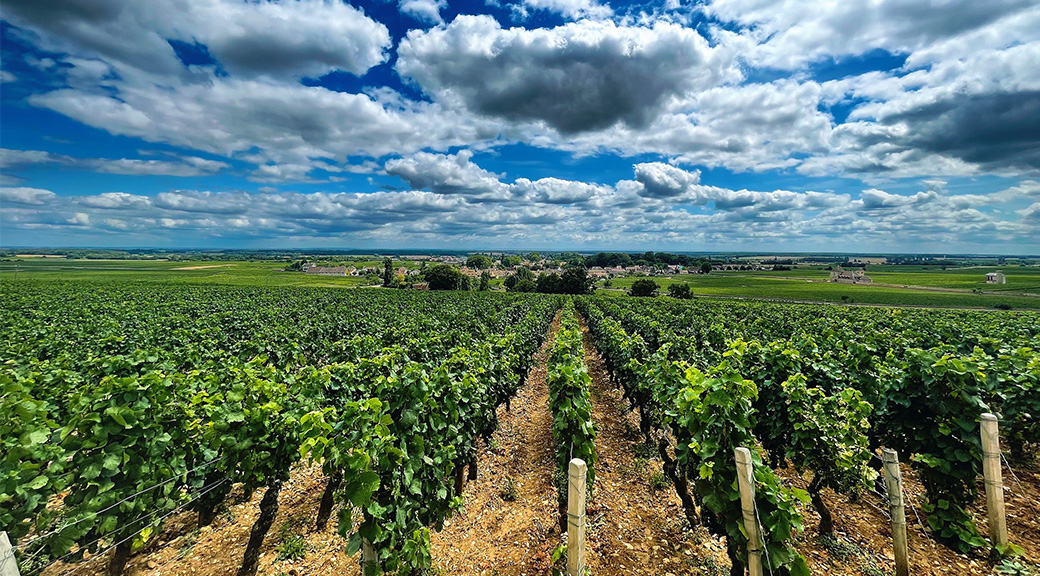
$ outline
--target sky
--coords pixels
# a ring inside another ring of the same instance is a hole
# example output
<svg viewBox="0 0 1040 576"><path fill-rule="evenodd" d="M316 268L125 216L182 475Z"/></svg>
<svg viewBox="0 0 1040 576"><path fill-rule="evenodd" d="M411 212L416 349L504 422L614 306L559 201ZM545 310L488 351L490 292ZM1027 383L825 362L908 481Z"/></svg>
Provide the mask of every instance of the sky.
<svg viewBox="0 0 1040 576"><path fill-rule="evenodd" d="M367 248L620 250L1040 254L1040 4L1034 0L833 0L656 0L630 3L587 0L3 0L0 19L0 246L219 248Z"/></svg>

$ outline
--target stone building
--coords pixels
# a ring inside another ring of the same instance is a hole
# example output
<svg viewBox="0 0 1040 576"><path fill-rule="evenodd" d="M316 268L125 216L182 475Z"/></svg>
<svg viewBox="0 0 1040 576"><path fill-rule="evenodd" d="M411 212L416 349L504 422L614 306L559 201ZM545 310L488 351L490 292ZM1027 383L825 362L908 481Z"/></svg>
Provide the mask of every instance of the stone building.
<svg viewBox="0 0 1040 576"><path fill-rule="evenodd" d="M835 270L831 271L830 276L830 282L850 284L872 284L872 279L862 270L844 270L841 266L837 266Z"/></svg>

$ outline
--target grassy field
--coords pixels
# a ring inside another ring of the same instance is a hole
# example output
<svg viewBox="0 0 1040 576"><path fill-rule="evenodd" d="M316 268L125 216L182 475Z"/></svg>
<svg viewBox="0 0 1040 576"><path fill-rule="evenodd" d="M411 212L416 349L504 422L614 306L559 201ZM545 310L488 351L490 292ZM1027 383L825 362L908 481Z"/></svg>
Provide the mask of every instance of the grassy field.
<svg viewBox="0 0 1040 576"><path fill-rule="evenodd" d="M829 272L819 267L773 272L714 272L708 275L689 275L653 278L664 288L672 282L689 282L696 295L902 306L994 308L999 305L1020 309L1040 309L1040 297L1018 294L1029 292L1040 293L1040 268L1000 267L1007 274L1008 284L1001 286L985 285L984 274L998 268L979 268L942 270L937 267L870 266L867 273L877 282L896 286L869 286L826 283ZM279 286L340 287L348 288L366 285L365 277L316 276L284 271L285 263L268 261L186 262L115 260L85 260L26 258L0 262L0 278L69 281L85 279L119 282L167 282L207 284ZM604 290L605 295L623 296L636 277L612 279L612 287L619 290ZM381 261L372 260L367 262L348 262L357 267L381 267ZM394 262L394 266L418 267L414 261ZM501 280L494 280L491 287L501 289ZM930 288L934 290L903 288L903 285ZM974 289L986 290L986 294L972 293Z"/></svg>
<svg viewBox="0 0 1040 576"><path fill-rule="evenodd" d="M15 261L0 262L0 278L27 278L66 281L73 281L81 279L138 282L176 282L208 284L276 286L358 287L366 284L365 277L343 276L320 276L284 271L286 263L261 261L253 262L232 261L226 262L215 262L211 261L189 262L106 260L23 259ZM358 267L382 265L380 263L350 263Z"/></svg>
<svg viewBox="0 0 1040 576"><path fill-rule="evenodd" d="M775 299L902 306L948 307L968 307L991 308L1002 304L1017 309L1040 309L1040 297L1020 295L1012 291L1004 291L994 294L978 294L970 292L972 288L981 288L988 285L968 285L969 278L984 277L985 271L954 275L930 272L912 273L890 273L901 278L907 276L907 282L891 282L882 279L886 273L869 274L878 282L937 288L962 288L962 292L949 292L882 286L836 284L825 282L828 273L824 271L799 270L774 273L758 273L714 272L708 275L687 275L675 277L657 277L653 279L663 288L674 282L688 282L696 295ZM611 287L627 290L637 278L612 279ZM1031 269L1029 277L1040 281L1040 270ZM1009 285L991 288L1012 288L1016 277L1009 275Z"/></svg>
<svg viewBox="0 0 1040 576"><path fill-rule="evenodd" d="M901 286L943 288L966 290L970 291L976 289L987 291L1014 292L1030 292L1040 295L1040 267L1005 266L1001 267L953 268L944 271L939 267L870 265L866 272L875 283L888 284ZM712 275L728 275L743 276L754 275L770 278L791 278L821 280L826 280L830 272L818 266L785 271L751 273L753 272L713 272ZM1001 270L1007 275L1007 285L989 285L985 283L985 273Z"/></svg>

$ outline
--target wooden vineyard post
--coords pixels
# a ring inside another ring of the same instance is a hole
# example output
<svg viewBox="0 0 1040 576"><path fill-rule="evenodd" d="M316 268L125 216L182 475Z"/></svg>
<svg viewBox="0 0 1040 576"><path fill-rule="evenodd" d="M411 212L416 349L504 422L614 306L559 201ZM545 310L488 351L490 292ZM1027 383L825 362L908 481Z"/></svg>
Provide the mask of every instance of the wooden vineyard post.
<svg viewBox="0 0 1040 576"><path fill-rule="evenodd" d="M744 524L748 535L748 570L749 576L763 576L762 555L763 551L762 540L757 519L755 504L755 489L751 454L749 449L741 447L735 450L735 458L739 490Z"/></svg>
<svg viewBox="0 0 1040 576"><path fill-rule="evenodd" d="M584 576L585 564L586 496L587 468L586 462L578 458L574 458L569 462L568 479L568 523L567 572L569 576Z"/></svg>
<svg viewBox="0 0 1040 576"><path fill-rule="evenodd" d="M1008 543L1008 537L1004 504L1002 474L1000 460L1000 450L997 417L990 413L983 413L980 419L980 430L983 452L983 468L987 505L988 520L992 541L995 546L1006 547Z"/></svg>
<svg viewBox="0 0 1040 576"><path fill-rule="evenodd" d="M6 531L0 531L0 576L20 576L20 574L11 544Z"/></svg>
<svg viewBox="0 0 1040 576"><path fill-rule="evenodd" d="M372 573L381 574L381 570L378 569L378 556L372 544L365 538L362 543L362 576L367 576Z"/></svg>
<svg viewBox="0 0 1040 576"><path fill-rule="evenodd" d="M902 482L897 451L889 449L883 449L883 456L885 483L887 487L889 508L891 516L894 552L897 576L909 576L908 546L902 489Z"/></svg>

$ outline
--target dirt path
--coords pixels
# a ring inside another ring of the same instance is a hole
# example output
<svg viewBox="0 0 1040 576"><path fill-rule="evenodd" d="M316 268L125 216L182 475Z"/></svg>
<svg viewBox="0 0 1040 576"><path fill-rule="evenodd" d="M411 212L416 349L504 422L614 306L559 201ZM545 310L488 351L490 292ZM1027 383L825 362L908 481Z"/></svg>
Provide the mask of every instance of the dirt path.
<svg viewBox="0 0 1040 576"><path fill-rule="evenodd" d="M583 334L586 364L592 377L591 395L598 457L595 488L587 513L590 522L588 564L593 574L603 576L640 574L671 575L710 573L712 567L728 566L724 544L710 535L701 526L689 530L673 487L664 480L661 462L654 450L646 450L638 431L638 416L628 410L620 388L610 381L602 359L583 319L579 318Z"/></svg>
<svg viewBox="0 0 1040 576"><path fill-rule="evenodd" d="M552 549L560 539L556 519L556 494L552 482L554 463L551 414L549 410L546 365L549 349L559 328L559 315L552 322L549 334L538 353L526 384L512 401L512 411L499 410L499 429L493 434L490 449L481 450L478 479L467 483L464 490L465 511L453 518L444 530L431 536L434 567L452 575L476 575L531 576L548 574ZM509 495L509 479L516 493Z"/></svg>
<svg viewBox="0 0 1040 576"><path fill-rule="evenodd" d="M201 265L181 267L173 268L172 270L184 271L197 270L219 268L231 267L231 264L218 264L214 265Z"/></svg>

